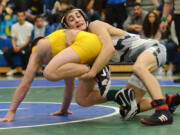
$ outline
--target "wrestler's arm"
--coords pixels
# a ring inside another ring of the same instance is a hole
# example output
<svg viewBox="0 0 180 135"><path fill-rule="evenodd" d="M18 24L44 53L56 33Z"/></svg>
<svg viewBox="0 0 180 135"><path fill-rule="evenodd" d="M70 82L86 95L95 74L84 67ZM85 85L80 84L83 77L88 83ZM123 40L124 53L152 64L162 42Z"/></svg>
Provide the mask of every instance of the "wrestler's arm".
<svg viewBox="0 0 180 135"><path fill-rule="evenodd" d="M56 112L50 114L53 116L58 115L64 115L71 114L73 113L68 110L71 102L72 101L73 93L75 87L75 83L74 78L67 78L69 79L65 79L65 85L63 99L62 105L60 110Z"/></svg>
<svg viewBox="0 0 180 135"><path fill-rule="evenodd" d="M89 27L89 31L93 33L97 34L102 44L102 48L101 51L93 64L93 65L90 72L94 72L94 76L95 75L99 72L100 72L103 67L108 64L109 60L111 59L114 54L114 52L115 50L113 45L111 36L120 36L124 34L125 34L125 32L110 25L101 21L95 21L91 23Z"/></svg>
<svg viewBox="0 0 180 135"><path fill-rule="evenodd" d="M111 38L113 37L117 37L124 36L126 33L124 30L117 28L105 22L101 21L95 21L93 22L95 26L96 23L99 24L99 28L101 26L102 27L106 29L106 30L109 34Z"/></svg>
<svg viewBox="0 0 180 135"><path fill-rule="evenodd" d="M25 74L21 83L20 84L17 88L15 92L8 112L4 118L0 118L0 122L2 122L13 121L16 113L16 111L19 105L25 97L30 87L31 83L33 80L35 76L36 71L38 70L40 65L39 62L40 64L40 59L38 59L38 54L34 52L33 52L30 57L30 58Z"/></svg>
<svg viewBox="0 0 180 135"><path fill-rule="evenodd" d="M74 29L70 30L66 30L65 33L65 40L66 38L65 43L67 47L73 44L75 38L79 31L80 33L80 30L79 30Z"/></svg>
<svg viewBox="0 0 180 135"><path fill-rule="evenodd" d="M102 46L102 48L100 52L92 66L91 71L90 69L90 73L87 73L87 75L86 74L81 77L82 79L85 78L90 78L88 77L89 75L88 74L92 74L89 76L93 77L95 77L98 72L100 72L103 67L108 64L109 60L111 59L114 54L114 49L112 41L110 36L106 28L102 27L100 23L97 22L99 21L94 21L96 22L92 22L89 26L89 31L96 34L99 38L101 42Z"/></svg>

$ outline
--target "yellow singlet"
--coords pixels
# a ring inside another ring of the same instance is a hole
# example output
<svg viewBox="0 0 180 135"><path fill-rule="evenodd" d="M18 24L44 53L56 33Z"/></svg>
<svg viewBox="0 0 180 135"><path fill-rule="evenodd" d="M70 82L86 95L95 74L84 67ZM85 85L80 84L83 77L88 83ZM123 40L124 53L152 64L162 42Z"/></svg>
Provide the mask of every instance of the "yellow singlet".
<svg viewBox="0 0 180 135"><path fill-rule="evenodd" d="M80 58L80 62L84 64L84 63L88 64L92 64L95 59L99 53L101 49L102 46L98 37L94 34L88 32L82 31L80 31L76 36L73 43L70 47L78 54ZM47 38L49 38L51 44L52 52L53 57L66 48L65 41L65 30L63 29L64 30L59 30L54 32L47 36Z"/></svg>
<svg viewBox="0 0 180 135"><path fill-rule="evenodd" d="M92 64L95 59L99 53L101 49L102 46L100 41L98 37L97 36L97 35L87 32L83 31L80 31L75 38L73 43L70 47L76 51L76 52L80 57L81 63Z"/></svg>
<svg viewBox="0 0 180 135"><path fill-rule="evenodd" d="M65 41L65 32L64 31L66 30L58 30L54 32L47 36L47 38L49 38L52 50L52 53L53 57L66 48Z"/></svg>

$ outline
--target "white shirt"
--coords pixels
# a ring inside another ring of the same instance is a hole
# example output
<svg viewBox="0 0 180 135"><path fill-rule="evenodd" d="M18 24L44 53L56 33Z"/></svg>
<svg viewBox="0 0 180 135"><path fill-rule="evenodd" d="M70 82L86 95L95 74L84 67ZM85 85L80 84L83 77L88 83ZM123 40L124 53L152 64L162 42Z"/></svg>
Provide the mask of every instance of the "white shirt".
<svg viewBox="0 0 180 135"><path fill-rule="evenodd" d="M27 41L28 37L30 37L33 27L34 26L30 23L26 21L25 22L23 25L21 25L18 23L14 24L12 27L11 35L12 37L16 37L16 46L19 46L23 44Z"/></svg>

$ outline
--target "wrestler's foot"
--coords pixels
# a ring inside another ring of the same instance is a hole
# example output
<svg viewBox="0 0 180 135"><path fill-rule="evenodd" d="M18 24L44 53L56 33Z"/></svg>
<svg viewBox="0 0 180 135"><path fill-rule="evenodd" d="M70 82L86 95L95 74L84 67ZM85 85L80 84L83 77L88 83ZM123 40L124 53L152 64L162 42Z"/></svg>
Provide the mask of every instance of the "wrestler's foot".
<svg viewBox="0 0 180 135"><path fill-rule="evenodd" d="M102 97L106 97L107 94L109 90L111 81L111 73L109 65L105 66L101 71L102 72L99 72L96 76L97 81L100 91L100 92L102 96Z"/></svg>
<svg viewBox="0 0 180 135"><path fill-rule="evenodd" d="M180 93L176 93L178 94L170 95L166 94L166 102L169 107L169 111L172 113L174 113L176 109L180 103Z"/></svg>
<svg viewBox="0 0 180 135"><path fill-rule="evenodd" d="M115 97L115 101L124 109L120 109L120 113L123 119L124 118L125 120L129 120L134 117L137 113L138 109L137 104L135 98L135 94L133 89L123 88L122 89L118 91Z"/></svg>
<svg viewBox="0 0 180 135"><path fill-rule="evenodd" d="M145 118L141 119L141 123L145 124L146 125L164 125L171 124L173 123L173 119L171 114L169 110L156 110L154 114L150 117L149 118Z"/></svg>
<svg viewBox="0 0 180 135"><path fill-rule="evenodd" d="M163 99L160 99L152 101L152 105L153 105L156 111L155 112L151 117L147 118L145 118L141 119L141 123L145 124L146 125L163 125L172 124L173 122L173 118L171 113L168 108L168 106L164 101Z"/></svg>

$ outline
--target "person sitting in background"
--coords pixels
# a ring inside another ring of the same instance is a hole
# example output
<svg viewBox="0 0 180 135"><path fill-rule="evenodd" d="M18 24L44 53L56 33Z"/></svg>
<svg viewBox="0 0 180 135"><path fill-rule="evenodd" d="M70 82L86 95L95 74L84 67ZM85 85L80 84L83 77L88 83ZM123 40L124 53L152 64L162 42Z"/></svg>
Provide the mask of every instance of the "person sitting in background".
<svg viewBox="0 0 180 135"><path fill-rule="evenodd" d="M55 14L60 12L60 11L64 10L68 7L69 3L68 0L59 0L57 1L56 1L52 10L52 14Z"/></svg>
<svg viewBox="0 0 180 135"><path fill-rule="evenodd" d="M31 41L33 41L35 39L39 37L44 37L48 35L52 32L51 27L47 24L45 24L44 18L41 16L37 16L35 19L35 24L33 29L31 33Z"/></svg>
<svg viewBox="0 0 180 135"><path fill-rule="evenodd" d="M133 13L129 14L127 19L125 21L123 25L124 30L128 31L129 32L137 34L141 34L142 30L142 25L147 14L147 11L144 11L142 8L140 3L135 3L133 6Z"/></svg>
<svg viewBox="0 0 180 135"><path fill-rule="evenodd" d="M146 38L151 38L159 40L161 39L161 33L159 27L160 23L160 19L159 18L156 14L157 13L151 12L149 12L145 18L143 24L142 32L143 36L148 37Z"/></svg>
<svg viewBox="0 0 180 135"><path fill-rule="evenodd" d="M4 8L1 15L0 16L0 38L5 39L10 38L11 30L13 24L17 22L16 16L13 14L13 10L9 7L5 7L7 8Z"/></svg>
<svg viewBox="0 0 180 135"><path fill-rule="evenodd" d="M162 41L161 41L164 46L165 44L165 46L167 50L167 60L169 61L167 61L169 65L167 73L167 75L171 76L172 75L173 75L174 68L174 64L173 64L174 62L175 54L177 51L178 46L176 45L178 45L178 41L176 37L174 24L173 19L172 13L171 15L170 13L167 17L167 27L166 31L162 33Z"/></svg>
<svg viewBox="0 0 180 135"><path fill-rule="evenodd" d="M68 0L57 0L55 3L51 13L49 15L48 13L47 20L49 25L51 26L53 31L57 29L59 29L63 27L59 24L59 20L58 20L61 14L61 10L62 11L69 7L70 4L69 4Z"/></svg>
<svg viewBox="0 0 180 135"><path fill-rule="evenodd" d="M39 15L44 16L45 12L45 1L43 0L28 0L26 3L26 10L27 10L26 14L27 20L31 22L32 24L34 21L34 20L38 14Z"/></svg>
<svg viewBox="0 0 180 135"><path fill-rule="evenodd" d="M152 2L151 3L155 6L153 7L157 7L156 8L160 6L160 4L158 0L148 0ZM142 3L142 0L136 0L137 3Z"/></svg>
<svg viewBox="0 0 180 135"><path fill-rule="evenodd" d="M149 12L145 18L143 23L142 34L144 37L149 38L155 39L160 41L161 39L161 32L159 28L160 24L160 20L156 13L154 12ZM161 75L161 76L165 75L165 71L163 67L160 67L158 73L157 71L157 75Z"/></svg>
<svg viewBox="0 0 180 135"><path fill-rule="evenodd" d="M8 48L4 53L4 56L8 64L11 68L11 70L7 73L5 74L9 76L12 75L17 72L17 71L14 64L12 60L13 56L19 54L20 58L21 58L23 71L24 72L26 68L28 61L28 56L29 56L27 52L30 39L31 32L33 28L33 25L25 20L25 12L21 11L18 11L16 14L18 21L18 23L14 24L12 27L11 35L12 37L12 48Z"/></svg>

